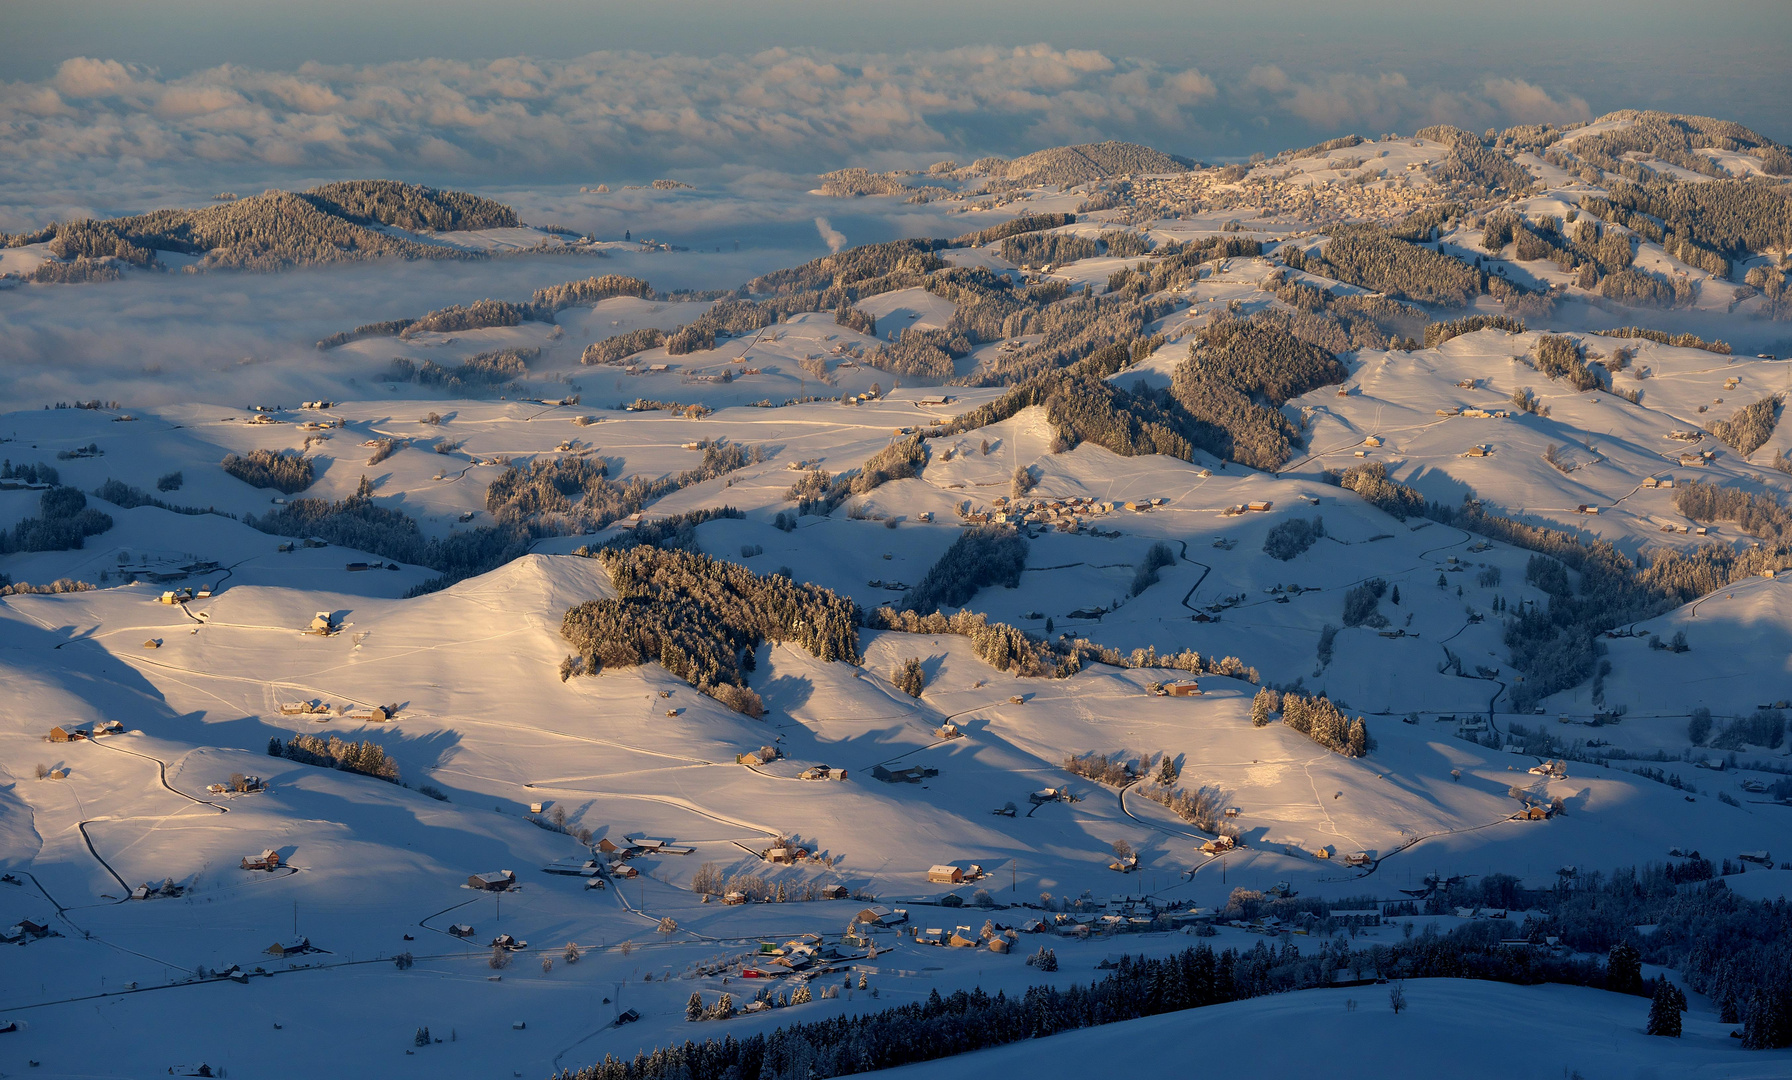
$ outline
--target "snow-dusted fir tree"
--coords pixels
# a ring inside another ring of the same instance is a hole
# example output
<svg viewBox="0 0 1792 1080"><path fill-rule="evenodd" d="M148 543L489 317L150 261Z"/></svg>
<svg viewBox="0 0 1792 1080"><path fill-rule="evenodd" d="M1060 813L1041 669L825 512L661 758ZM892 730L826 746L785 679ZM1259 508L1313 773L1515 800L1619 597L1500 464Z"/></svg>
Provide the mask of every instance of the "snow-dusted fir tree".
<svg viewBox="0 0 1792 1080"><path fill-rule="evenodd" d="M1261 687L1257 692L1252 702L1251 719L1253 726L1260 727L1267 726L1271 720L1270 696L1271 692L1267 687Z"/></svg>
<svg viewBox="0 0 1792 1080"><path fill-rule="evenodd" d="M1681 1012L1685 1004L1684 994L1672 983L1664 977L1657 980L1647 1021L1646 1034L1669 1037L1680 1037L1682 1032Z"/></svg>

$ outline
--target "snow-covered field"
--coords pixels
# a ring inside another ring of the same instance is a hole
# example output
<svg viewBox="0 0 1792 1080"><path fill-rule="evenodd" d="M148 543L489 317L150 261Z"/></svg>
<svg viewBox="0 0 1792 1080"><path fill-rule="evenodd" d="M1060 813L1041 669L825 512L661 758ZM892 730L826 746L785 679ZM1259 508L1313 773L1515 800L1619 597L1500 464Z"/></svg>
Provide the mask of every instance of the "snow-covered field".
<svg viewBox="0 0 1792 1080"><path fill-rule="evenodd" d="M1225 1076L1303 1072L1414 1078L1440 1075L1492 1080L1521 1076L1668 1077L1766 1078L1784 1076L1784 1057L1742 1052L1714 1017L1689 1014L1682 1038L1672 1043L1642 1033L1646 1002L1591 990L1557 986L1523 987L1437 978L1404 984L1408 1008L1397 1015L1389 1008L1386 987L1310 990L1126 1022L890 1070L890 1077L947 1080L992 1075L1059 1075L1096 1070L1120 1053L1164 1061L1198 1046L1202 1068Z"/></svg>
<svg viewBox="0 0 1792 1080"><path fill-rule="evenodd" d="M512 327L365 339L318 353L315 319L242 317L231 333L284 360L135 365L89 342L81 391L117 406L48 409L56 372L9 369L0 380L0 455L16 467L43 461L83 493L113 479L198 513L88 501L115 522L78 548L0 555L12 582L86 581L92 590L0 598L0 929L33 919L55 932L1 951L0 1076L150 1076L202 1060L235 1076L308 1077L356 1066L437 1076L534 1077L667 1043L922 1000L930 992L1086 982L1110 952L1171 953L1192 941L1166 930L1107 940L1052 939L1064 967L1048 976L1011 954L925 945L886 927L815 977L817 988L865 972L874 988L721 1024L685 1025L687 998L742 990L741 959L802 934L838 936L867 905L907 908L912 928L1024 924L1052 897L1116 915L1133 899L1212 912L1238 887L1399 902L1432 877L1510 872L1531 887L1697 849L1713 859L1786 846L1789 810L1761 792L1788 769L1786 746L1747 746L1731 764L1692 747L1686 721L1700 707L1724 721L1792 697L1792 596L1783 577L1745 579L1608 641L1609 674L1516 715L1504 610L1549 599L1526 575L1532 552L1421 518L1395 520L1325 475L1370 461L1439 503L1475 495L1503 514L1610 542L1624 553L1751 540L1729 522L1700 535L1661 482L1700 479L1785 497L1784 428L1746 457L1703 434L1710 461L1681 466L1686 433L1790 386L1782 328L1722 302L1678 314L1737 343L1734 356L1585 333L1652 317L1574 297L1555 326L1598 352L1635 351L1617 387L1644 391L1640 404L1550 380L1528 362L1542 331L1481 330L1428 349L1345 353L1349 378L1288 403L1305 444L1278 475L1212 458L1122 457L1092 442L1058 453L1044 407L930 443L924 469L780 529L802 469L850 472L905 431L946 421L1001 396L1003 387L931 386L853 361L901 332L951 326L953 302L910 287L863 300L875 338L816 311L679 356L661 345L612 368L580 365L585 345L620 333L688 324L710 301L613 298ZM751 681L767 712L751 720L653 664L564 679L563 614L614 591L601 564L574 552L636 525L540 538L498 569L413 597L437 569L262 532L246 522L301 497L340 502L362 491L443 542L492 523L486 493L507 464L585 456L618 480L666 478L697 466L708 439L757 448L759 461L657 499L645 519L729 505L742 513L697 528L704 553L844 593L866 610L897 602L1026 468L1034 499L1098 501L1076 531L1034 527L1019 586L982 588L964 607L1043 638L1068 631L1119 650L1238 658L1234 675L1200 674L1198 697L1152 693L1187 672L1092 664L1068 679L1023 678L989 666L964 637L863 630L864 665L824 661L789 643L758 648ZM1061 1036L909 1068L918 1077L1067 1072L1188 1052L1220 1076L1298 1068L1361 1076L1787 1076L1785 1053L1744 1053L1702 1000L1673 1045L1640 1034L1647 1002L1588 989L1413 981L1400 1017L1378 987L1306 991ZM1271 254L1216 263L1151 330L1165 341L1113 382L1168 388L1193 334L1219 313L1274 308ZM1140 793L1071 775L1065 760L1085 753L1167 758L1232 815L1242 845L1219 859L1201 853L1206 833ZM1249 668L1259 682L1327 697L1370 726L1373 752L1345 758L1280 725L1253 727ZM1371 164L1425 187L1444 146L1409 139L1258 166L1317 191ZM478 400L383 377L394 357L446 366L501 348L540 349L522 385ZM742 263L732 255L616 246L600 271L649 273L657 286L733 287ZM267 754L294 733L376 742L399 770L398 785ZM505 295L523 296L577 256L516 254L551 234L510 228L421 239L507 253ZM16 286L35 328L101 288L135 289L133 304L195 303L193 276L83 286ZM401 268L381 314L339 296L333 311L393 319L468 300L466 281ZM258 449L310 454L316 480L298 496L249 486L218 463ZM598 889L542 868L646 837L666 842ZM1524 727L1629 755L1536 776ZM762 878L789 902L726 905L692 891L703 866ZM951 220L965 231L1029 210L1069 211L1089 192L1036 191ZM321 294L377 287L357 268L256 279L210 276L220 293L291 279ZM1054 268L1052 278L1095 291L1136 260L1100 257ZM1325 535L1286 561L1264 553L1271 528L1320 518ZM1220 233L1226 210L1149 224L1157 244ZM43 490L6 482L0 528L38 516ZM1379 624L1343 625L1346 594L1379 578ZM199 564L178 584L210 594L163 604L163 585L122 579ZM993 245L947 252L955 265L1017 273ZM1566 810L1549 821L1514 820L1514 786ZM1784 895L1783 871L1750 870L1733 887L1758 898ZM468 875L513 870L521 887L498 895L467 888ZM1528 387L1548 413L1481 417ZM1135 593L1135 569L1162 542L1174 559ZM46 255L24 247L0 256L0 272L30 272ZM1563 183L1526 208L1558 214L1579 195ZM917 698L891 681L910 657L926 674ZM813 853L795 866L763 857L782 838ZM939 863L982 871L963 885L928 881ZM873 768L938 770L915 783L881 783ZM49 736L111 721L123 731L65 743ZM487 943L501 933L527 942L500 967ZM638 399L708 407L708 415L625 407ZM264 779L261 792L211 791L238 773ZM1139 853L1137 874L1112 871L1117 841ZM1261 935L1228 927L1214 943L1249 948ZM957 363L967 377L996 355L988 344ZM1057 786L1076 798L1031 805L1028 794ZM271 873L238 867L267 850L279 856ZM767 765L738 760L764 744L783 753ZM1089 217L1065 230L1094 238L1109 224ZM1682 268L1645 243L1638 264ZM1298 226L1252 223L1267 243ZM1688 652L1649 648L1682 631ZM801 899L831 885L851 898ZM845 779L801 779L823 764Z"/></svg>

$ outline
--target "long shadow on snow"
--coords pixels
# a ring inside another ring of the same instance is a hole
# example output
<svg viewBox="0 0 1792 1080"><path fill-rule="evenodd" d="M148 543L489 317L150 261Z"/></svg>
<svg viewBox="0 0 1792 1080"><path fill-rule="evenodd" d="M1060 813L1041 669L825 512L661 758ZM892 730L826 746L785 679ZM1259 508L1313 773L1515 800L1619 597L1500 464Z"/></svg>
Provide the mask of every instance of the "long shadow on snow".
<svg viewBox="0 0 1792 1080"><path fill-rule="evenodd" d="M459 733L446 729L415 735L404 735L401 725L342 727L300 721L294 724L272 723L255 716L224 717L213 711L178 712L169 706L160 689L132 665L108 653L86 636L71 637L71 626L49 631L21 622L8 623L9 635L37 678L92 706L97 718L118 719L131 729L198 747L205 746L264 753L271 736L287 738L295 732L359 741L371 738L398 762L402 773L408 776L439 767L461 740ZM58 650L54 646L67 642L79 643L76 647Z"/></svg>

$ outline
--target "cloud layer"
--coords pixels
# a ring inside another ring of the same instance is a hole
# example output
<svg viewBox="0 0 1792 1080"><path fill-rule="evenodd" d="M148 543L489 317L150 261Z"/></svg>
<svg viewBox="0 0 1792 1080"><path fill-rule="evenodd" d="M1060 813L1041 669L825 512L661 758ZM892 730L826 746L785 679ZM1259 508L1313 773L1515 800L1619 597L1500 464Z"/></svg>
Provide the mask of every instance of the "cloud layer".
<svg viewBox="0 0 1792 1080"><path fill-rule="evenodd" d="M362 66L305 65L289 73L227 65L176 78L112 60L71 58L47 81L0 84L0 180L37 183L73 168L243 169L307 174L402 173L494 180L638 177L657 170L743 165L799 170L918 154L1017 153L1056 143L1107 138L1139 139L1198 156L1252 128L1309 128L1326 135L1356 127L1389 130L1445 121L1475 127L1519 121L1585 119L1588 103L1516 79L1495 77L1456 87L1416 87L1399 73L1288 73L1269 65L1233 81L1150 61L1034 45L852 55L778 49L747 56L694 57L606 51L571 60L418 60Z"/></svg>

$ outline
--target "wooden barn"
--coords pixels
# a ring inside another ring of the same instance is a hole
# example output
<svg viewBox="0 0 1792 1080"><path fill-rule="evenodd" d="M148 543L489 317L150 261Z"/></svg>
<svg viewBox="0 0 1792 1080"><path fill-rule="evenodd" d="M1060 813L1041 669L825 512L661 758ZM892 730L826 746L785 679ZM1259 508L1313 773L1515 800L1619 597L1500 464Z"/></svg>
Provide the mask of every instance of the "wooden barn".
<svg viewBox="0 0 1792 1080"><path fill-rule="evenodd" d="M266 849L258 856L249 856L242 859L240 865L242 870L270 871L278 869L281 865L281 858L277 851L270 849Z"/></svg>

